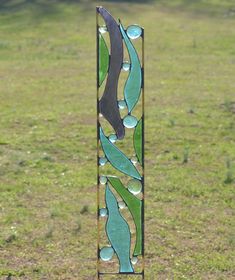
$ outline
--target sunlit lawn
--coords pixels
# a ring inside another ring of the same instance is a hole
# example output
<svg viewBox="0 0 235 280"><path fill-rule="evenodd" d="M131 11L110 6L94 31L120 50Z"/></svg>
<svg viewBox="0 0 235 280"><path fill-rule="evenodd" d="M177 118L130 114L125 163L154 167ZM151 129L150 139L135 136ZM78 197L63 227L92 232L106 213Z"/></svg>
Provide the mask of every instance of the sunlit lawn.
<svg viewBox="0 0 235 280"><path fill-rule="evenodd" d="M146 280L167 279L218 279L231 280L235 278L235 231L234 192L235 180L235 4L230 0L212 1L198 1L174 0L170 1L147 1L143 4L125 1L67 1L28 1L23 4L19 1L0 1L0 202L0 280L12 274L12 279L80 279L95 279L96 271L96 91L95 6L102 3L117 18L121 18L124 25L138 23L145 27L146 45L146 181L145 240Z"/></svg>

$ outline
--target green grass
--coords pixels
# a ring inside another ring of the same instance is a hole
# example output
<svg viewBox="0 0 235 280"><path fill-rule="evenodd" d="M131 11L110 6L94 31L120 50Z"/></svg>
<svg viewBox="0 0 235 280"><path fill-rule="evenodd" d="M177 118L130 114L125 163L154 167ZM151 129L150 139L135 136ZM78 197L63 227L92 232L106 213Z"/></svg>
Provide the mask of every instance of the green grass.
<svg viewBox="0 0 235 280"><path fill-rule="evenodd" d="M96 263L96 103L95 5L101 4L109 9L116 18L121 17L125 26L137 22L145 27L146 41L146 207L145 213L146 275L146 280L165 279L225 279L234 279L235 247L234 201L235 195L235 78L235 1L218 0L191 1L187 0L134 2L118 1L25 1L10 1L0 1L0 207L0 280L12 275L12 279L95 279Z"/></svg>

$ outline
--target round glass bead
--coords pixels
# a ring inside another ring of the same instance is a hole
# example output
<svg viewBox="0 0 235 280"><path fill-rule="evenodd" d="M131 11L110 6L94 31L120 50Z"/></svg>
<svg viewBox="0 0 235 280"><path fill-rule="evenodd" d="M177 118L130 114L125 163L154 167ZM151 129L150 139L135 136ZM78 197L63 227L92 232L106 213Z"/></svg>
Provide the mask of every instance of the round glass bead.
<svg viewBox="0 0 235 280"><path fill-rule="evenodd" d="M136 39L140 37L142 33L142 28L140 26L136 25L130 25L127 29L127 34L130 39Z"/></svg>
<svg viewBox="0 0 235 280"><path fill-rule="evenodd" d="M99 159L99 163L102 167L103 166L106 164L107 160L107 158L105 157L100 157Z"/></svg>
<svg viewBox="0 0 235 280"><path fill-rule="evenodd" d="M130 69L130 63L128 62L123 62L122 67L123 70L125 71L129 71Z"/></svg>
<svg viewBox="0 0 235 280"><path fill-rule="evenodd" d="M106 33L107 31L107 27L105 26L100 26L99 28L99 32L102 34Z"/></svg>
<svg viewBox="0 0 235 280"><path fill-rule="evenodd" d="M111 134L109 137L110 142L115 143L117 139L117 138L116 134Z"/></svg>
<svg viewBox="0 0 235 280"><path fill-rule="evenodd" d="M139 180L135 179L133 179L129 181L127 185L128 190L135 195L139 194L141 192L142 188L142 184Z"/></svg>
<svg viewBox="0 0 235 280"><path fill-rule="evenodd" d="M119 110L120 109L125 109L127 106L125 100L122 100L118 101Z"/></svg>
<svg viewBox="0 0 235 280"><path fill-rule="evenodd" d="M105 185L107 182L107 177L105 176L100 176L100 184Z"/></svg>
<svg viewBox="0 0 235 280"><path fill-rule="evenodd" d="M138 260L138 258L137 257L133 257L131 260L131 262L133 265L137 264Z"/></svg>
<svg viewBox="0 0 235 280"><path fill-rule="evenodd" d="M118 205L120 209L124 209L126 206L126 204L122 201L121 200L118 204Z"/></svg>
<svg viewBox="0 0 235 280"><path fill-rule="evenodd" d="M131 158L131 162L134 164L137 164L138 161L137 156L136 158L135 156Z"/></svg>
<svg viewBox="0 0 235 280"><path fill-rule="evenodd" d="M138 121L137 121L136 117L129 115L128 115L123 119L123 123L126 128L134 128L137 124Z"/></svg>
<svg viewBox="0 0 235 280"><path fill-rule="evenodd" d="M103 247L100 251L100 257L103 261L107 261L111 260L114 254L114 251L112 247Z"/></svg>
<svg viewBox="0 0 235 280"><path fill-rule="evenodd" d="M105 208L101 208L99 212L101 217L103 217L107 216L107 209Z"/></svg>

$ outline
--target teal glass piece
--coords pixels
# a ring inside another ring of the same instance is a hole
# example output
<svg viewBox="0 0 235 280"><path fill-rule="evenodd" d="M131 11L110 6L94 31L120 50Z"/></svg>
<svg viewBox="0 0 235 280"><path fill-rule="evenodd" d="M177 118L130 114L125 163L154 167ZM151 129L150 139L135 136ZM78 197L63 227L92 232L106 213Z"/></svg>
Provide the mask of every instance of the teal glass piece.
<svg viewBox="0 0 235 280"><path fill-rule="evenodd" d="M140 37L142 33L142 28L140 26L136 25L130 25L127 29L126 34L127 32L128 37L131 39L136 39Z"/></svg>
<svg viewBox="0 0 235 280"><path fill-rule="evenodd" d="M107 74L109 66L109 53L108 48L102 35L100 33L99 36L99 87L102 84Z"/></svg>
<svg viewBox="0 0 235 280"><path fill-rule="evenodd" d="M120 29L126 46L130 57L131 65L129 75L124 88L124 94L128 109L128 112L131 112L135 106L139 99L141 91L142 79L141 66L139 58L137 53L133 45L127 35L121 23L120 24Z"/></svg>
<svg viewBox="0 0 235 280"><path fill-rule="evenodd" d="M119 260L120 268L119 266L119 271L123 273L128 273L134 272L131 262L130 257L131 235L129 226L125 220L120 213L118 207L117 201L114 195L108 185L106 188L105 197L109 215L106 224L106 232L109 240Z"/></svg>
<svg viewBox="0 0 235 280"><path fill-rule="evenodd" d="M101 208L99 212L100 216L102 217L106 217L107 215L107 209L105 208Z"/></svg>
<svg viewBox="0 0 235 280"><path fill-rule="evenodd" d="M111 260L114 254L114 251L112 247L110 247L106 246L108 247L103 247L100 251L100 257L103 261L107 261Z"/></svg>
<svg viewBox="0 0 235 280"><path fill-rule="evenodd" d="M138 123L135 129L134 134L134 146L136 154L137 157L140 163L141 165L143 160L142 149L142 140L143 142L142 137L142 118L141 118Z"/></svg>
<svg viewBox="0 0 235 280"><path fill-rule="evenodd" d="M128 190L133 194L136 195L140 193L142 189L142 184L139 180L133 179L129 181L127 185Z"/></svg>
<svg viewBox="0 0 235 280"><path fill-rule="evenodd" d="M133 164L127 157L127 156L120 151L115 145L110 142L104 134L102 129L100 126L100 139L101 145L105 155L108 160L115 168L123 173L128 175L134 178L141 180L141 176L136 168Z"/></svg>
<svg viewBox="0 0 235 280"><path fill-rule="evenodd" d="M138 119L137 121L136 117L129 115L128 115L123 119L123 123L126 128L133 128L137 125Z"/></svg>
<svg viewBox="0 0 235 280"><path fill-rule="evenodd" d="M133 255L135 256L143 254L142 253L142 217L141 213L142 205L142 201L129 192L123 185L119 178L118 177L114 177L108 176L108 181L111 186L116 190L126 204L129 210L130 211L134 221L136 229L136 242Z"/></svg>

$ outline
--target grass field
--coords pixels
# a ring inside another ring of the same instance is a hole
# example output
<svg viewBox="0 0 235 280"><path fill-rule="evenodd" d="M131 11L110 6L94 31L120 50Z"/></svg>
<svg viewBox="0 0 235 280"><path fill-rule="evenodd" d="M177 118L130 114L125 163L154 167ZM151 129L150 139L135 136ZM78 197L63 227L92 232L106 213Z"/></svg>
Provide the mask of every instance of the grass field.
<svg viewBox="0 0 235 280"><path fill-rule="evenodd" d="M235 75L235 1L229 0L120 1L0 1L0 202L0 279L5 279L10 275L15 279L33 280L40 279L75 279L88 280L95 279L96 270L96 71L95 30L95 5L103 5L117 18L121 17L125 26L136 22L145 27L146 45L146 187L145 232L146 268L146 279L230 280L235 279Z"/></svg>

